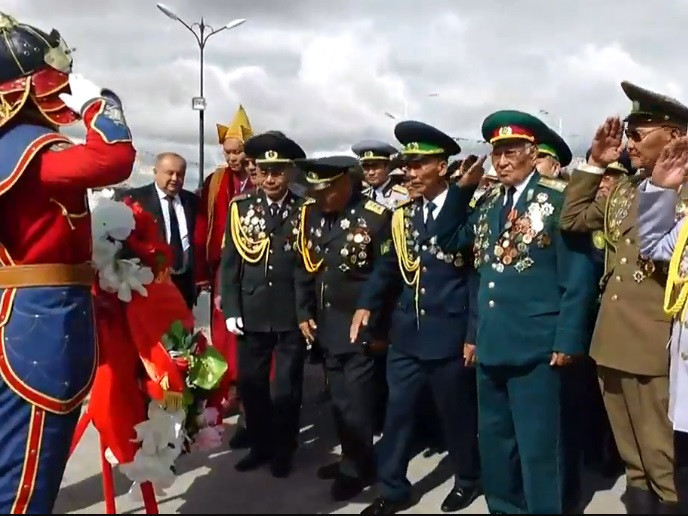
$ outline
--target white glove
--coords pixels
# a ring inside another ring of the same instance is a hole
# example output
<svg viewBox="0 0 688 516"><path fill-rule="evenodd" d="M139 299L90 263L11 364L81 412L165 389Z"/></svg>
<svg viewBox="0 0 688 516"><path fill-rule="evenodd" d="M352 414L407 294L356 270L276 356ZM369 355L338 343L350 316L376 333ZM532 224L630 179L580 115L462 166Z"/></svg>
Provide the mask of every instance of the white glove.
<svg viewBox="0 0 688 516"><path fill-rule="evenodd" d="M81 116L84 108L94 100L103 96L102 89L91 81L78 74L70 74L69 79L69 83L71 94L62 93L58 96L64 103L68 107Z"/></svg>
<svg viewBox="0 0 688 516"><path fill-rule="evenodd" d="M243 321L241 317L236 318L230 318L226 319L226 324L227 330L231 333L235 335L243 335Z"/></svg>

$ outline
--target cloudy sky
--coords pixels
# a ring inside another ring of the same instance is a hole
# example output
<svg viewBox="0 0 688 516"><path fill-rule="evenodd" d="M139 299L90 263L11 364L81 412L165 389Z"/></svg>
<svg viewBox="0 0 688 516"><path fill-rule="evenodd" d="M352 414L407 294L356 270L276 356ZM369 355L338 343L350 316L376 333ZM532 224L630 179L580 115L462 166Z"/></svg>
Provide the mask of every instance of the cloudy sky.
<svg viewBox="0 0 688 516"><path fill-rule="evenodd" d="M300 143L309 153L346 151L358 139L373 137L393 141L394 122L384 113L426 121L457 137L476 141L483 118L494 110L512 108L538 114L556 129L561 120L564 135L576 152L585 151L592 131L607 114L625 114L631 106L618 85L623 78L688 102L688 68L686 61L687 0L604 0L425 0L364 1L356 0L167 0L167 4L189 23L204 17L215 28L237 18L249 19L244 25L212 36L206 47L206 168L214 166L220 158L214 122L229 122L240 102L245 106L255 131L280 129ZM122 97L137 147L143 158L164 150L176 150L196 162L198 153L198 113L191 110L191 98L198 94L199 59L197 45L188 30L160 13L152 0L3 0L1 9L43 29L57 28L71 47L76 47L75 70L114 90ZM481 151L481 146L464 141L464 150Z"/></svg>

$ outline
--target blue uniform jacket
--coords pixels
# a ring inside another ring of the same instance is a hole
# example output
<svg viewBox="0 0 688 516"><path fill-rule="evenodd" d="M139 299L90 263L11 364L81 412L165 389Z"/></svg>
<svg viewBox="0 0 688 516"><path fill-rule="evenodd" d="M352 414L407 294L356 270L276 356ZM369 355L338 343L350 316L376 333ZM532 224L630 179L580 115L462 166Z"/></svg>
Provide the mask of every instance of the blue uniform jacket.
<svg viewBox="0 0 688 516"><path fill-rule="evenodd" d="M422 199L416 199L398 207L393 218L393 240L384 242L380 260L376 264L359 300L359 307L375 313L381 310L389 296L396 295L396 301L391 320L390 344L400 352L426 360L461 356L464 342L474 342L475 328L475 312L469 309L471 265L464 252L444 253L436 245L433 228L426 230L423 218ZM418 259L416 272L405 270L400 253L413 262ZM399 224L400 231L395 231L395 224ZM417 283L413 282L416 273ZM404 288L398 290L400 283Z"/></svg>
<svg viewBox="0 0 688 516"><path fill-rule="evenodd" d="M544 177L534 172L515 206L515 216L500 232L499 219L504 199L504 187L497 186L483 196L473 209L470 205L473 189L452 186L436 224L437 242L444 252L453 253L473 249L476 269L479 273L477 349L478 361L484 365L519 366L549 360L553 351L574 355L585 353L588 347L597 294L596 278L589 235L563 233L559 227L559 215L563 201L564 183Z"/></svg>

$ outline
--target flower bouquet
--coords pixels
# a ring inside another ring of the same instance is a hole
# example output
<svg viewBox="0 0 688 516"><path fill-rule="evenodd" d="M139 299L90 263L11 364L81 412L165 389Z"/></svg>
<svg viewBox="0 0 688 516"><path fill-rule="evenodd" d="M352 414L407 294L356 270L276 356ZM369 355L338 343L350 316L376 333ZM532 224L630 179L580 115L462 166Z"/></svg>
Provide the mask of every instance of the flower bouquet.
<svg viewBox="0 0 688 516"><path fill-rule="evenodd" d="M208 448L219 443L221 432L215 407L207 401L227 369L227 364L200 332L194 333L194 317L169 277L171 251L153 217L130 199L120 202L100 198L92 214L93 244L93 264L99 274L94 293L99 344L99 361L88 408L89 414L107 451L105 456L135 483L150 482L159 490L170 486L175 479L173 463L183 451Z"/></svg>

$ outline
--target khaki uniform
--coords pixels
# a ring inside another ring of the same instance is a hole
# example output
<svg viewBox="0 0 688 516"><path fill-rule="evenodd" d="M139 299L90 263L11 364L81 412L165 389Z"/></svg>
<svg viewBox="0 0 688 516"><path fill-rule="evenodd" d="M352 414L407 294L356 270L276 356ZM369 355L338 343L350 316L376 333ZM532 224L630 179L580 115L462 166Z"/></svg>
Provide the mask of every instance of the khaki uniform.
<svg viewBox="0 0 688 516"><path fill-rule="evenodd" d="M598 365L598 375L605 405L619 451L626 464L628 485L645 489L649 486L664 501L673 503L676 499L673 477L673 434L668 416L668 371L669 357L667 347L670 336L670 319L662 312L666 276L664 266L640 257L637 221L638 207L637 188L643 178L638 176L622 177L607 198L594 199L602 176L577 169L573 174L567 189L561 220L562 229L584 232L603 231L605 242L605 273L601 282L602 296L598 318L589 353Z"/></svg>

